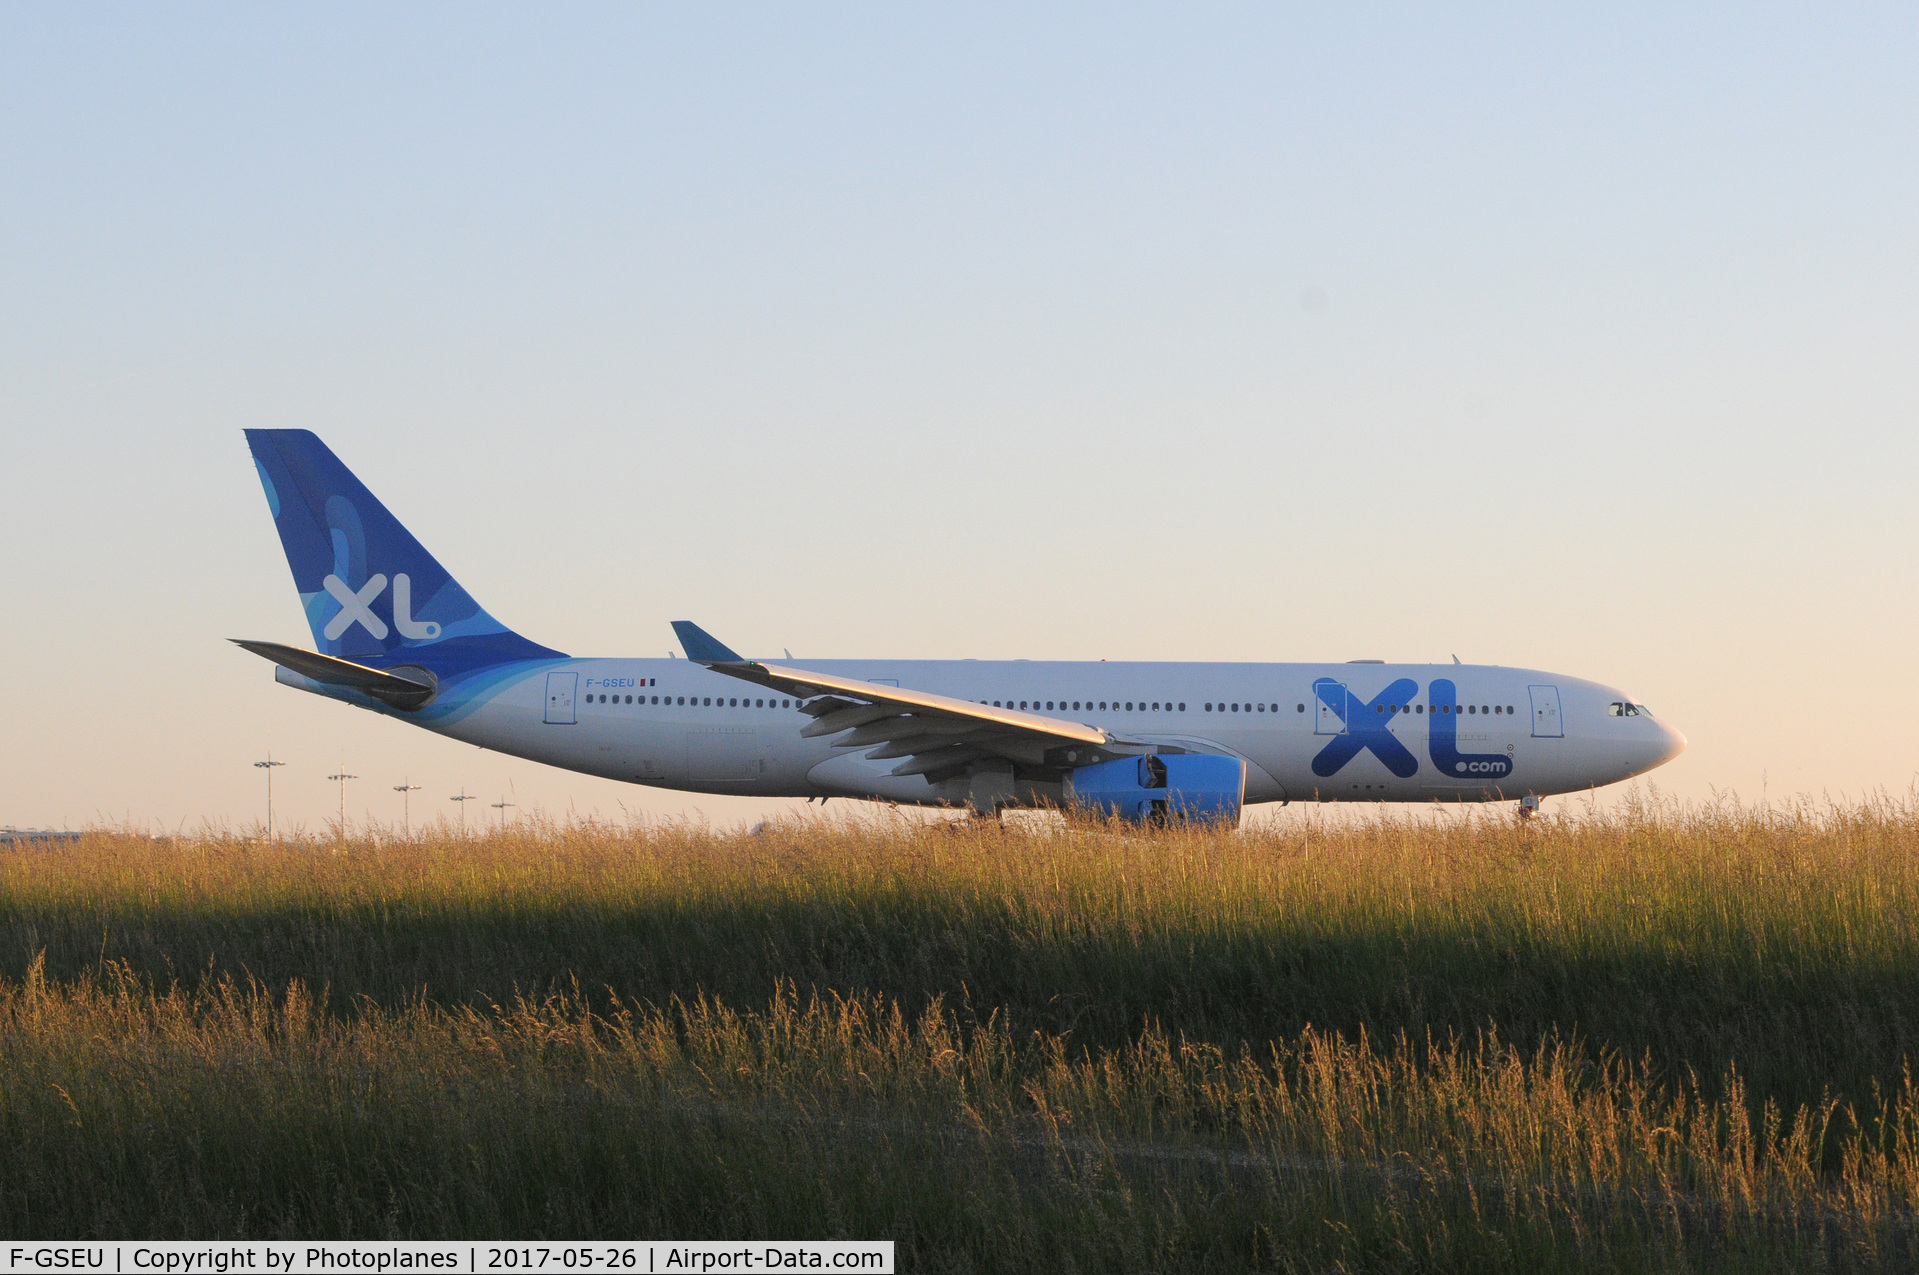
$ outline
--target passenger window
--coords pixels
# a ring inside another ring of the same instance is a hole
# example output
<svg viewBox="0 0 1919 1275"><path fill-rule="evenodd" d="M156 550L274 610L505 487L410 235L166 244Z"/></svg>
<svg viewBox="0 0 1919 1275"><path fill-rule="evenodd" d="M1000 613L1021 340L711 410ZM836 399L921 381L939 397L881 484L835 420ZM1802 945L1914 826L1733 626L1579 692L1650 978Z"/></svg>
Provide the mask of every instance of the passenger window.
<svg viewBox="0 0 1919 1275"><path fill-rule="evenodd" d="M1180 702L1178 705L1178 711L1182 712L1186 711L1186 706L1184 702Z"/></svg>
<svg viewBox="0 0 1919 1275"><path fill-rule="evenodd" d="M1303 702L1297 704L1297 712L1303 714L1305 711L1305 706Z"/></svg>

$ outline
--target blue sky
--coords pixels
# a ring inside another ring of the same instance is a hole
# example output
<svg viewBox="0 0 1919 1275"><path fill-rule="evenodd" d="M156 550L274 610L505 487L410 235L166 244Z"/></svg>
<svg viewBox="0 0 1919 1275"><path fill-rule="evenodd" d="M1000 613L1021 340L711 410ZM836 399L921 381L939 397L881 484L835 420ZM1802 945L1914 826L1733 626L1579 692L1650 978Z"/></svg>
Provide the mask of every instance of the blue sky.
<svg viewBox="0 0 1919 1275"><path fill-rule="evenodd" d="M61 3L0 12L0 534L6 538L1 823L251 819L260 803L253 760L274 749L285 812L315 822L333 808L338 762L366 776L349 813L387 817L389 779L512 791L526 808L750 817L762 807L619 787L481 753L281 689L225 636L306 639L239 430L300 425L318 431L491 611L536 639L578 654L664 654L671 619L693 617L742 650L824 656L1474 660L1540 667L1621 684L1689 733L1692 749L1653 778L1678 794L1905 791L1919 768L1919 737L1895 706L1912 687L1915 372L1919 333L1919 15L1909 8L1173 8L97 7Z"/></svg>

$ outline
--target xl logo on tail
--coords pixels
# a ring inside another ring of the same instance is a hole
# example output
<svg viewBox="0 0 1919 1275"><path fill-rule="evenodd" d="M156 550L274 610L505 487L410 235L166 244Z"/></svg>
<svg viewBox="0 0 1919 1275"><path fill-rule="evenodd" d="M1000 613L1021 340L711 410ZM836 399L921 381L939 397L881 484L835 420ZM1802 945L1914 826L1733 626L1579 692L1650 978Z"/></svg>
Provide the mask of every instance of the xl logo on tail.
<svg viewBox="0 0 1919 1275"><path fill-rule="evenodd" d="M340 604L341 610L324 626L323 635L329 641L338 640L353 624L358 623L376 640L385 640L389 631L387 624L372 611L371 607L385 589L388 581L384 574L376 573L369 578L360 590L355 591L337 575L330 574L322 581L324 589ZM416 622L411 615L410 579L406 573L397 573L393 578L392 612L395 626L403 638L418 640L433 640L441 636L441 626L435 622Z"/></svg>

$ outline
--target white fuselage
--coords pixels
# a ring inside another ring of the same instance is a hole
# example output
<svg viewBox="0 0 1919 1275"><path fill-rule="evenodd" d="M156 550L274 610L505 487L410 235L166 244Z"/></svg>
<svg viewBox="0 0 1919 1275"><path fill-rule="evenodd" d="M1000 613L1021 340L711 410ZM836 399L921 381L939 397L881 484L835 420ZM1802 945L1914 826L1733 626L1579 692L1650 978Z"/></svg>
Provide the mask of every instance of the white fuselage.
<svg viewBox="0 0 1919 1275"><path fill-rule="evenodd" d="M1168 751L1229 753L1247 762L1245 801L1330 800L1384 801L1497 800L1589 789L1627 779L1667 761L1686 745L1682 736L1614 690L1586 680L1522 669L1472 665L806 660L809 670L1064 718ZM568 659L542 662L419 715L372 707L488 749L606 778L689 791L772 797L847 796L911 803L958 804L965 791L887 773L899 763L799 733L809 719L794 700L683 659ZM1005 797L1012 802L1049 800L1054 792L1011 775ZM325 694L332 691L282 669L281 680Z"/></svg>

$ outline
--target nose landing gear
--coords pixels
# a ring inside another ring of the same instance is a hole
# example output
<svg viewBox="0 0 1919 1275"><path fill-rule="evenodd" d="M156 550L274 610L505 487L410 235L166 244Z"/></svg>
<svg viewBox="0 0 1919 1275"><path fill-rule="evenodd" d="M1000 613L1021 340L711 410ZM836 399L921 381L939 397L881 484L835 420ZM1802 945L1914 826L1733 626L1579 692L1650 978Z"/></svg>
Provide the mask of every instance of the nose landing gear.
<svg viewBox="0 0 1919 1275"><path fill-rule="evenodd" d="M1517 810L1518 817L1522 822L1532 820L1537 814L1540 804L1540 797L1530 794L1520 799Z"/></svg>

